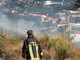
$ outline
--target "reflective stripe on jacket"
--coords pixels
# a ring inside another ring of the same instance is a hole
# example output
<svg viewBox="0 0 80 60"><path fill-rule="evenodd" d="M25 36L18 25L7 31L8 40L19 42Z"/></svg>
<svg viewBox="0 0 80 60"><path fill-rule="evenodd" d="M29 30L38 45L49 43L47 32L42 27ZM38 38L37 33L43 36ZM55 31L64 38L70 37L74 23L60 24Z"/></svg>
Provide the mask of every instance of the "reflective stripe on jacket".
<svg viewBox="0 0 80 60"><path fill-rule="evenodd" d="M24 42L22 50L22 55L23 53L25 57L26 56L27 59L36 60L40 60L41 59L43 54L42 55L42 50L40 45L37 39L33 36L31 36L27 37L27 38ZM33 45L32 46L32 44L33 44Z"/></svg>

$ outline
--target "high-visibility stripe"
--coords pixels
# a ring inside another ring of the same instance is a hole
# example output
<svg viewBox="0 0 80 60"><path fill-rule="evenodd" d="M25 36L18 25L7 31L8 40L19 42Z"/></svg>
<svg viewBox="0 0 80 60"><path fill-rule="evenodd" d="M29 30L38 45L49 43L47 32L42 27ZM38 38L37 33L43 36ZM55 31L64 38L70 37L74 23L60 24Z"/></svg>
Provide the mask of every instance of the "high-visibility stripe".
<svg viewBox="0 0 80 60"><path fill-rule="evenodd" d="M36 46L37 58L39 58L38 47L39 46Z"/></svg>
<svg viewBox="0 0 80 60"><path fill-rule="evenodd" d="M40 58L34 58L32 59L28 59L31 60L40 60Z"/></svg>
<svg viewBox="0 0 80 60"><path fill-rule="evenodd" d="M41 52L41 55L43 55L43 52Z"/></svg>
<svg viewBox="0 0 80 60"><path fill-rule="evenodd" d="M29 60L40 60L39 55L38 48L38 44L36 42L32 42L29 44L29 48L31 59ZM32 46L32 45L36 47L36 49L37 57L35 59L34 56Z"/></svg>
<svg viewBox="0 0 80 60"><path fill-rule="evenodd" d="M29 43L29 47L31 59L35 58L34 57L33 54L32 47Z"/></svg>

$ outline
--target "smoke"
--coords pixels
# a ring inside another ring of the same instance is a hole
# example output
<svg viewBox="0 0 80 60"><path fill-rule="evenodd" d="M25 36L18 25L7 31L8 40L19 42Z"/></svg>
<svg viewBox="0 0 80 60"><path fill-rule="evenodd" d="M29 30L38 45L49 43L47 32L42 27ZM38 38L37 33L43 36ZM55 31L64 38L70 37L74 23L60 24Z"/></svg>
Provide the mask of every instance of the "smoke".
<svg viewBox="0 0 80 60"><path fill-rule="evenodd" d="M36 34L39 32L36 30L38 28L34 26L35 25L35 22L32 21L28 21L28 20L20 19L20 20L16 20L16 21L9 20L7 16L5 16L2 13L0 17L0 27L6 30L10 30L14 32L22 34L22 35L26 35L27 30L32 30L35 31ZM39 29L39 28L38 29Z"/></svg>
<svg viewBox="0 0 80 60"><path fill-rule="evenodd" d="M31 21L23 20L24 19L20 20L17 22L17 28L19 33L25 34L27 31L28 30L32 30L36 33L39 33L36 31L34 31L38 28L34 26L35 22Z"/></svg>
<svg viewBox="0 0 80 60"><path fill-rule="evenodd" d="M9 7L7 8L5 6L3 7L2 5L0 9L1 11L0 11L1 13L0 13L0 27L6 30L10 30L14 32L16 32L22 34L22 35L26 35L27 30L33 30L35 32L35 34L41 34L41 31L43 31L43 32L46 30L46 32L48 32L47 30L49 29L44 29L48 27L51 27L52 24L51 24L51 22L47 22L47 23L41 23L41 18L38 17L26 16L25 17L20 16L18 17L18 14L14 14L16 12L16 8L13 9L13 8L11 8L11 5L9 5ZM56 12L59 12L62 9L62 7L61 8L49 7L46 8L46 7L42 8L38 6L36 7L36 6L33 8L32 9L31 8L29 12L31 11L31 12L42 12L44 14L44 13L47 13L50 14L50 16L52 16L53 17L53 15L55 15ZM5 13L3 12L3 13L1 12L2 10L6 10L7 11L7 13ZM21 12L24 12L25 10ZM42 33L42 34L45 34L45 33ZM18 13L19 11L17 11ZM17 16L18 18L16 18ZM37 7L39 7L37 8ZM53 14L53 13L55 13ZM15 2L14 2L15 3ZM64 6L63 6L64 7ZM10 7L10 8L9 7ZM19 7L18 7L19 8ZM1 10L2 9L2 10ZM8 10L8 11L7 11ZM26 12L27 12L27 11ZM55 16L54 16L55 17ZM40 21L39 21L40 20Z"/></svg>
<svg viewBox="0 0 80 60"><path fill-rule="evenodd" d="M4 29L11 29L11 26L12 22L8 20L6 16L5 15L5 18L3 14L0 14L1 15L0 18L0 27Z"/></svg>

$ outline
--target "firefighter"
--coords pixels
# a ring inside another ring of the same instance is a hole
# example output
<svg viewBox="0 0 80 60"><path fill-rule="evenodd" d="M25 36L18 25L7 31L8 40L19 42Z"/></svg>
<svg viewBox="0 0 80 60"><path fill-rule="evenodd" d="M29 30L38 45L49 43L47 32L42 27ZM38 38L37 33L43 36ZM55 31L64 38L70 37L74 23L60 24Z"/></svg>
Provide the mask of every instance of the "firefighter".
<svg viewBox="0 0 80 60"><path fill-rule="evenodd" d="M28 37L25 39L22 49L22 57L27 60L42 60L43 54L40 44L36 38L34 37L33 32L32 30L28 30L27 33Z"/></svg>

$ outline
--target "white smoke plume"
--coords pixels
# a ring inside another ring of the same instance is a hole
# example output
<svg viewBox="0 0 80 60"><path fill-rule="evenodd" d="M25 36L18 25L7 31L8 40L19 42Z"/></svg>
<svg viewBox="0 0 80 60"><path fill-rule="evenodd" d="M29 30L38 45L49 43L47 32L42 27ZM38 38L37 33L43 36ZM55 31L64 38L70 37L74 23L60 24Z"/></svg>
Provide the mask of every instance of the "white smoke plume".
<svg viewBox="0 0 80 60"><path fill-rule="evenodd" d="M38 29L34 26L35 24L35 22L31 21L23 20L25 19L15 20L17 21L13 20L15 21L9 20L7 16L3 14L0 14L1 15L0 18L0 27L6 30L11 30L11 31L19 33L23 35L26 35L27 30L32 30L36 33L34 34L38 34L39 27Z"/></svg>

